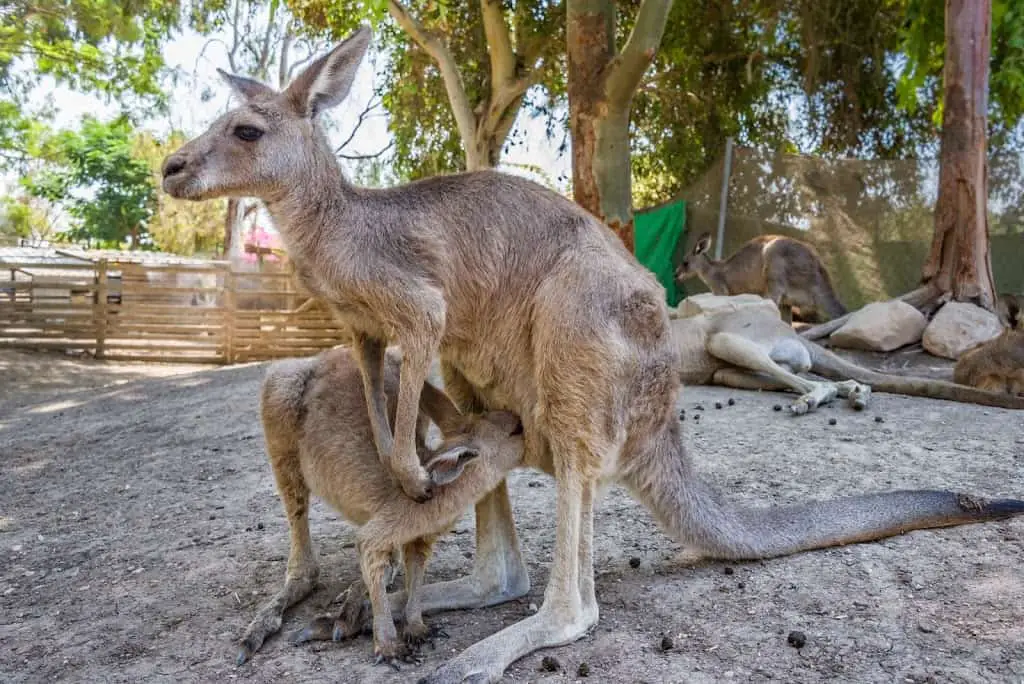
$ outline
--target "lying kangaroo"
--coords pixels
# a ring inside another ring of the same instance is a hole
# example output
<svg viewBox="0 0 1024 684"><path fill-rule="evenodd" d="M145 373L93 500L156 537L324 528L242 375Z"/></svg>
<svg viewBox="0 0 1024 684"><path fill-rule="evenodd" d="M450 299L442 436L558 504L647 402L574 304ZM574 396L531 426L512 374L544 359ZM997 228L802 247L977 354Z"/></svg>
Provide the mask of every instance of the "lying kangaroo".
<svg viewBox="0 0 1024 684"><path fill-rule="evenodd" d="M388 189L356 188L345 179L318 120L320 110L343 99L370 37L365 27L312 64L280 94L254 81L230 77L246 101L165 161L163 188L175 197L198 200L233 194L263 198L309 291L334 302L352 301L344 311L372 320L404 346L395 432L401 432L403 411L409 416L410 363L417 394L426 375L426 350L439 349L446 392L463 410L503 409L518 414L524 423L525 463L556 476L555 553L542 606L537 613L477 643L423 680L427 683L496 681L513 661L540 648L571 643L598 622L593 563L593 505L600 486L614 479L626 484L676 540L713 558L753 559L878 538L915 529L990 520L1024 513L1024 501L979 499L942 491L901 491L763 510L728 507L696 474L684 446L675 404L680 389L679 356L670 329L664 290L607 226L565 197L521 177L485 171L434 177ZM476 506L477 542L474 571L470 578L423 586L423 611L487 606L525 595L530 586L516 535L507 488L504 482ZM397 591L389 596L398 611L405 597Z"/></svg>
<svg viewBox="0 0 1024 684"><path fill-rule="evenodd" d="M986 390L1024 397L1024 317L1021 312L1020 297L1010 294L1002 294L999 298L997 307L1000 318L1008 327L999 336L964 353L958 360L954 370L954 382Z"/></svg>
<svg viewBox="0 0 1024 684"><path fill-rule="evenodd" d="M247 629L236 660L242 665L281 624L283 612L312 592L319 571L309 536L308 515L310 492L329 504L351 523L359 526L357 542L362 577L372 605L374 645L378 662L393 662L402 652L386 594L385 574L393 554L400 549L405 563L406 595L404 638L414 644L428 635L419 600L425 566L435 538L449 529L466 509L503 481L508 471L522 462L523 443L518 431L519 419L511 413L496 411L481 417L461 416L445 394L426 383L421 394L416 444L438 493L429 501L419 505L406 497L377 457L358 366L349 351L340 347L311 358L283 360L270 364L262 387L261 412L264 435L278 490L289 521L291 544L285 585L258 613ZM394 414L399 384L399 359L387 354L381 379L390 413ZM440 427L444 440L439 448L428 453L424 445L428 417ZM348 635L347 623L339 621L330 632L336 641Z"/></svg>
<svg viewBox="0 0 1024 684"><path fill-rule="evenodd" d="M804 414L838 397L845 397L858 410L866 408L872 389L893 393L1024 410L1024 398L932 379L884 374L858 366L796 333L790 325L781 320L777 309L771 301L754 295L721 297L705 293L687 298L672 315L671 326L680 353L682 380L688 384L713 384L745 389L792 389L801 395L789 408L796 415ZM797 375L810 371L837 381L829 382L811 380ZM1018 370L1023 359L1018 355Z"/></svg>
<svg viewBox="0 0 1024 684"><path fill-rule="evenodd" d="M757 294L775 301L787 323L792 320L791 307L798 307L803 320L813 315L826 320L846 314L846 310L835 294L828 272L813 246L792 238L776 235L765 235L754 238L743 245L731 256L723 260L713 260L708 253L711 246L710 233L703 233L676 272L676 279L681 282L697 276L717 295Z"/></svg>

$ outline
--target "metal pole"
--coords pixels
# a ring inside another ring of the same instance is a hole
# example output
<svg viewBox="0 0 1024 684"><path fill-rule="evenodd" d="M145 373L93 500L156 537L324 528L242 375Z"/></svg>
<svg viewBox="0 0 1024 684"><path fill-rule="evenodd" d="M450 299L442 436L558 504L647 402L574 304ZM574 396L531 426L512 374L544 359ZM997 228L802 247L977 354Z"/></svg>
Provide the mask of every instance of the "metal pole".
<svg viewBox="0 0 1024 684"><path fill-rule="evenodd" d="M720 199L717 235L715 242L715 259L719 261L722 257L728 195L729 182L731 173L733 146L734 142L732 137L728 137L726 141L725 154Z"/></svg>

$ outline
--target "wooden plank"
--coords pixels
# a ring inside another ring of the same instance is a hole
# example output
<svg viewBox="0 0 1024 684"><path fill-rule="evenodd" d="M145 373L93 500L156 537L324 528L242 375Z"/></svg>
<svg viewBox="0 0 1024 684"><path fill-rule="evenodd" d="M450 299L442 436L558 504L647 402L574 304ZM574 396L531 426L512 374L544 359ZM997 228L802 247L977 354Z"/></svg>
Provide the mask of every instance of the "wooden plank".
<svg viewBox="0 0 1024 684"><path fill-rule="evenodd" d="M89 349L93 348L92 341L64 340L15 340L0 338L0 348L11 348L41 350L58 350L81 349Z"/></svg>
<svg viewBox="0 0 1024 684"><path fill-rule="evenodd" d="M123 341L115 338L108 340L107 345L108 349L147 351L170 351L174 352L199 351L219 351L223 346L216 342L205 344L194 343L190 344L184 344L162 343L154 341L145 341L138 343L135 341Z"/></svg>
<svg viewBox="0 0 1024 684"><path fill-rule="evenodd" d="M234 272L230 271L225 274L223 301L224 319L224 359L226 363L232 363L233 359L233 352L234 330L236 320L236 316L234 290Z"/></svg>
<svg viewBox="0 0 1024 684"><path fill-rule="evenodd" d="M133 353L129 354L117 353L107 353L105 359L111 361L142 361L154 363L189 363L219 365L223 365L223 356L219 354L180 355L157 353L148 354L144 353Z"/></svg>

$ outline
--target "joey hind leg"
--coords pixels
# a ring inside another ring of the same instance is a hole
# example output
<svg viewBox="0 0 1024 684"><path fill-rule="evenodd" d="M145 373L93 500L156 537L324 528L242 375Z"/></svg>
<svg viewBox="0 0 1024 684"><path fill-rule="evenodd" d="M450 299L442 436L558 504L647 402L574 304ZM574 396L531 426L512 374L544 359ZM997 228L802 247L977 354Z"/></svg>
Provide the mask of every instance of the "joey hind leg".
<svg viewBox="0 0 1024 684"><path fill-rule="evenodd" d="M311 542L308 523L309 491L299 469L298 459L293 449L277 448L272 438L268 437L268 447L279 493L288 518L290 534L290 550L284 587L260 608L255 618L250 622L242 639L236 659L238 665L245 663L262 645L267 637L277 632L281 626L284 611L309 595L315 587L318 575L318 568Z"/></svg>
<svg viewBox="0 0 1024 684"><path fill-rule="evenodd" d="M403 630L403 638L408 646L416 648L436 634L443 635L443 632L431 630L424 622L422 611L422 591L425 568L434 543L434 537L424 537L408 543L402 548L405 564L405 583L406 589L405 622Z"/></svg>

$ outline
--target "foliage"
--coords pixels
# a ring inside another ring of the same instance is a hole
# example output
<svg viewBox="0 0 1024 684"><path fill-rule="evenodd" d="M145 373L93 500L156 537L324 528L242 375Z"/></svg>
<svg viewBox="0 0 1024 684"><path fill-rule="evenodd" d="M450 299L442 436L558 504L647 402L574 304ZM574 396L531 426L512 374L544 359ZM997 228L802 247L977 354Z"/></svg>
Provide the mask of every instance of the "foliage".
<svg viewBox="0 0 1024 684"><path fill-rule="evenodd" d="M394 173L402 180L465 169L465 156L446 88L435 60L387 16L387 1L337 0L288 0L288 5L310 30L324 30L336 39L346 37L360 22L369 21L375 28L375 43L386 58L376 89L390 116L390 131L395 140ZM565 11L563 3L546 0L505 0L502 4L519 54L529 54L533 63L516 65L521 69L541 65L536 80L544 87L528 90L521 107L527 115L545 117L552 135L559 124L548 96L564 96L564 31ZM477 113L487 108L491 90L490 58L479 0L448 0L417 3L416 19L429 34L440 36L457 64L467 98ZM523 132L513 130L506 145L519 144Z"/></svg>
<svg viewBox="0 0 1024 684"><path fill-rule="evenodd" d="M37 199L26 195L18 198L8 196L0 198L0 238L47 238L52 231L52 224L45 210L44 203Z"/></svg>
<svg viewBox="0 0 1024 684"><path fill-rule="evenodd" d="M137 94L162 104L164 95L158 79L163 65L161 45L177 22L179 3L171 0L8 0L0 11L0 88L10 98L15 98L38 81L41 76L47 75L76 89L118 97L128 93Z"/></svg>
<svg viewBox="0 0 1024 684"><path fill-rule="evenodd" d="M132 248L147 247L151 245L147 230L156 202L156 193L149 165L132 154L133 128L124 116L107 123L91 117L84 117L80 130L57 132L42 144L42 155L46 166L21 180L30 195L64 206L72 220L70 229L66 233L68 238L105 246L118 246L128 240Z"/></svg>

